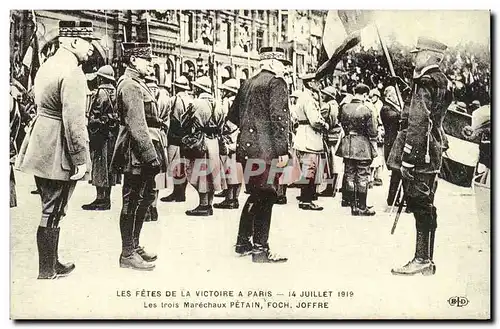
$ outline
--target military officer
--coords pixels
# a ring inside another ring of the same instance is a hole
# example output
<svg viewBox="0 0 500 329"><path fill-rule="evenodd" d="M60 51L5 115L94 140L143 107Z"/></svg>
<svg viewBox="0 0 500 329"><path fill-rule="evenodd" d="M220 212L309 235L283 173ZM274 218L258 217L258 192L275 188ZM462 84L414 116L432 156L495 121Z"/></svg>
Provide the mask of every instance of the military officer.
<svg viewBox="0 0 500 329"><path fill-rule="evenodd" d="M119 126L118 115L116 111L116 91L113 84L115 81L113 68L109 65L105 65L97 71L98 87L95 93L92 97L93 100L90 105L88 117L88 128L90 140L90 147L92 167L91 176L91 184L96 186L97 195L95 200L92 203L83 205L81 209L88 210L106 210L110 209L111 203L110 201L111 189L113 185L120 183L121 177L110 165L118 132Z"/></svg>
<svg viewBox="0 0 500 329"><path fill-rule="evenodd" d="M124 59L127 65L124 75L120 77L117 87L117 106L120 117L120 129L113 157L112 164L118 171L124 174L122 193L123 204L120 216L120 229L122 241L122 251L120 257L120 267L141 270L151 270L156 266L152 263L157 259L157 255L146 252L140 244L140 235L146 213L154 201L155 197L155 175L161 172L166 172L166 158L160 134L161 122L158 117L158 111L156 99L144 82L144 78L148 73L152 65L152 49L150 43L136 43L128 42L122 44Z"/></svg>
<svg viewBox="0 0 500 329"><path fill-rule="evenodd" d="M338 172L337 170L339 159L335 157L336 150L338 149L342 135L342 128L338 119L339 107L337 101L335 100L336 96L336 90L334 86L329 86L321 90L323 97L323 105L321 109L321 115L329 126L326 138L327 149L326 156L328 159L328 163L331 182L327 183L327 188L318 195L321 196L331 196L335 197L337 188Z"/></svg>
<svg viewBox="0 0 500 329"><path fill-rule="evenodd" d="M222 191L222 178L223 172L221 165L219 154L219 146L218 139L221 133L224 122L224 115L221 106L218 105L212 94L212 83L209 77L203 76L193 81L195 99L188 109L188 116L183 125L183 129L186 133L186 135L195 138L203 138L202 142L205 150L202 152L185 152L186 157L189 161L186 172L190 182L198 192L199 196L199 204L195 209L186 211L186 215L191 216L209 216L213 215L213 210L212 205L215 191ZM185 148L184 143L180 148Z"/></svg>
<svg viewBox="0 0 500 329"><path fill-rule="evenodd" d="M182 130L183 121L188 108L193 100L190 94L191 91L190 82L185 76L182 75L177 78L173 84L176 94L170 98L170 123L168 131L168 161L170 165L169 171L174 179L174 183L173 192L167 196L159 199L164 202L185 202L186 198L186 189L187 183L185 169L185 160L180 148L182 138L184 134Z"/></svg>
<svg viewBox="0 0 500 329"><path fill-rule="evenodd" d="M377 139L373 140L372 142L375 148L378 149L378 141L381 140L382 130L380 129L383 125L380 119L380 112L383 105L382 101L380 99L381 95L379 90L376 88L369 91L369 101L366 102L372 110L373 116L376 122L376 126L378 131ZM383 164L382 149L380 149L376 158L372 162L371 167L370 165L371 171L369 187L376 186L382 186L383 182L380 176Z"/></svg>
<svg viewBox="0 0 500 329"><path fill-rule="evenodd" d="M42 207L42 217L37 232L37 243L39 258L39 279L51 279L68 274L75 268L75 264L61 264L58 259L58 245L60 232L59 223L65 213L70 198L78 180L87 179L90 166L89 139L85 119L87 82L80 65L88 59L93 50L91 43L94 39L92 22L80 21L59 21L59 50L41 66L36 76L34 84L35 100L39 114L33 124L30 133L26 135L20 150L16 165L19 170L33 174L41 197Z"/></svg>
<svg viewBox="0 0 500 329"><path fill-rule="evenodd" d="M236 161L236 145L237 137L239 132L238 127L229 121L227 121L222 132L221 140L224 145L225 152L220 150L222 164L224 172L224 177L227 187L225 190L225 200L218 204L214 204L214 208L227 209L235 209L239 208L239 204L238 197L240 193L243 174L241 164ZM239 87L236 79L232 78L223 83L220 88L222 93L222 107L225 119L233 103Z"/></svg>
<svg viewBox="0 0 500 329"><path fill-rule="evenodd" d="M345 134L337 151L337 155L344 158L344 174L346 181L345 192L351 205L351 214L354 216L372 216L376 213L368 207L366 203L370 173L370 165L373 159L377 156L377 152L370 140L378 135L377 129L371 110L365 104L369 91L369 87L364 84L358 84L354 89L355 94L351 102L341 107L339 118Z"/></svg>
<svg viewBox="0 0 500 329"><path fill-rule="evenodd" d="M300 183L301 190L299 208L305 210L321 211L323 208L313 203L313 199L316 192L317 185L319 185L318 167L320 166L320 156L324 152L323 137L323 133L327 131L329 127L321 115L319 104L319 96L315 89L315 85L314 74L309 74L301 77L306 88L301 94L297 101L296 113L299 126L296 133L293 147L296 151L299 160L302 167L303 179Z"/></svg>
<svg viewBox="0 0 500 329"><path fill-rule="evenodd" d="M396 275L412 275L420 273L424 275L434 275L436 268L433 259L435 231L437 226L437 212L434 203L434 197L437 186L437 175L440 171L442 163L442 153L447 144L442 129L442 121L452 97L451 83L439 68L447 46L440 42L430 38L420 37L417 42L416 49L412 51L415 55L411 105L404 108L402 115L401 129L395 141L388 159L389 168L401 171L408 205L412 209L416 224L416 251L413 259L400 268L393 269L392 273Z"/></svg>
<svg viewBox="0 0 500 329"><path fill-rule="evenodd" d="M274 169L287 166L289 155L289 143L288 139L290 123L290 117L287 85L282 76L285 68L284 64L291 64L286 58L283 48L263 47L260 51L260 72L245 82L240 88L228 116L228 120L240 128L237 147L237 158L242 164L245 169L245 181L250 194L242 211L235 251L241 255L247 255L251 253L253 262L265 263L285 262L287 259L271 253L268 241L272 209L277 197L276 191L279 177ZM257 171L262 166L263 171Z"/></svg>

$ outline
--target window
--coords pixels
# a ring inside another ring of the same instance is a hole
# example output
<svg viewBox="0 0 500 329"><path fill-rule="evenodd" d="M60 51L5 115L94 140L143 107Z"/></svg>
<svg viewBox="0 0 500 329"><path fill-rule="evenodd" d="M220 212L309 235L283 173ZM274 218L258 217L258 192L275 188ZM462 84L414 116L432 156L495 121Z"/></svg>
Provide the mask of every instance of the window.
<svg viewBox="0 0 500 329"><path fill-rule="evenodd" d="M229 22L226 23L227 28L226 33L226 37L227 49L231 49L232 47L232 34L231 23Z"/></svg>
<svg viewBox="0 0 500 329"><path fill-rule="evenodd" d="M258 52L263 45L264 32L261 30L257 30L256 37L256 49Z"/></svg>
<svg viewBox="0 0 500 329"><path fill-rule="evenodd" d="M193 42L193 15L190 13L185 13L181 15L181 33L182 41L185 42Z"/></svg>
<svg viewBox="0 0 500 329"><path fill-rule="evenodd" d="M250 11L248 10L244 10L244 16L249 16Z"/></svg>
<svg viewBox="0 0 500 329"><path fill-rule="evenodd" d="M260 20L264 20L264 10L258 10L258 19Z"/></svg>

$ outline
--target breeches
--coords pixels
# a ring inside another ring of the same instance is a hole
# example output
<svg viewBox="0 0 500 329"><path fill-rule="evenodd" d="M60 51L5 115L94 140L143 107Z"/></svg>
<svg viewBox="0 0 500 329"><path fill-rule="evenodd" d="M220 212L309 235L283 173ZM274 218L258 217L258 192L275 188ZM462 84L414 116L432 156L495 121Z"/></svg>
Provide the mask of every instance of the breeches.
<svg viewBox="0 0 500 329"><path fill-rule="evenodd" d="M65 216L69 200L76 186L77 181L64 181L47 179L35 176L35 181L38 191L39 189L42 205L42 217L40 226L47 227L57 228L61 219Z"/></svg>
<svg viewBox="0 0 500 329"><path fill-rule="evenodd" d="M416 222L416 229L422 231L435 230L437 227L437 215L436 208L434 205L434 199L437 186L437 174L413 173L414 180L410 181L404 180L405 191L407 203L413 212Z"/></svg>
<svg viewBox="0 0 500 329"><path fill-rule="evenodd" d="M368 185L370 178L370 170L371 160L360 160L344 159L344 166L345 164L344 174L346 181L346 189L351 192L356 191L362 193L366 193Z"/></svg>

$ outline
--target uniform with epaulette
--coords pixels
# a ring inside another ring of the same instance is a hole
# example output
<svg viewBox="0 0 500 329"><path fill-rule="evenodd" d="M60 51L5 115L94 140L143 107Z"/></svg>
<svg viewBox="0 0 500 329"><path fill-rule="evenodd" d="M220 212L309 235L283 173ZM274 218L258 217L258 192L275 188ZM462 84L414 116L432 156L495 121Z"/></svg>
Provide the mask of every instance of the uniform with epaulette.
<svg viewBox="0 0 500 329"><path fill-rule="evenodd" d="M191 96L186 92L191 90L189 81L186 77L181 75L177 78L173 84L176 94L170 98L169 102L170 112L169 120L170 122L167 136L168 142L168 150L169 172L174 179L174 183L173 192L167 196L159 199L163 202L185 202L186 198L186 192L187 182L185 170L184 156L180 150L181 140L184 135L182 127L186 112L193 100Z"/></svg>
<svg viewBox="0 0 500 329"><path fill-rule="evenodd" d="M75 188L77 180L88 179L90 166L89 141L85 116L87 97L87 81L80 65L87 60L92 47L91 41L95 39L91 22L77 21L59 21L60 47L54 55L41 65L34 82L34 91L38 114L23 142L16 163L17 169L34 175L41 198L42 208L42 217L37 232L37 244L39 256L39 279L51 279L68 274L75 268L74 264L61 264L58 259L59 223L65 214L68 202ZM71 47L70 43L78 43L79 47Z"/></svg>
<svg viewBox="0 0 500 329"><path fill-rule="evenodd" d="M257 262L284 262L286 258L275 257L270 251L268 241L272 209L277 199L277 191L279 175L272 172L272 165L276 166L276 160L287 155L289 151L289 141L290 117L287 84L284 79L267 67L245 82L240 88L228 115L228 120L240 128L237 146L237 161L242 163L245 173L245 182L250 194L242 211L235 251L241 255L252 254L252 261ZM290 63L285 57L284 49L272 47L262 47L260 51L261 64L275 63L282 66L279 62ZM259 163L263 168L263 172L258 174Z"/></svg>
<svg viewBox="0 0 500 329"><path fill-rule="evenodd" d="M344 175L346 183L343 195L350 201L351 209L351 214L355 216L372 216L376 213L368 207L366 203L370 176L370 165L375 157L377 156L377 152L371 141L378 133L375 121L373 117L372 110L366 106L364 102L369 92L369 87L363 84L358 84L354 89L355 94L351 102L342 106L339 114L339 118L345 134L337 151L337 155L344 158Z"/></svg>
<svg viewBox="0 0 500 329"><path fill-rule="evenodd" d="M144 82L144 78L151 64L152 54L151 44L145 43L122 43L124 57L129 63L123 76L119 79L117 87L117 107L120 118L120 127L112 162L115 169L124 174L122 194L123 203L120 218L120 227L122 242L122 252L120 256L120 267L142 270L152 270L157 256L146 252L140 245L139 239L146 213L154 201L155 197L155 175L161 172L166 172L166 158L160 132L162 123L158 116L158 109L156 99Z"/></svg>
<svg viewBox="0 0 500 329"><path fill-rule="evenodd" d="M121 176L110 166L113 153L119 128L118 115L116 111L116 90L113 84L115 81L113 68L109 65L105 65L97 71L97 78L100 82L98 87L91 99L88 116L88 127L90 142L90 149L92 166L90 183L96 187L97 196L95 200L88 204L82 205L82 209L87 210L108 210L111 206L110 197L112 185L113 186L121 182Z"/></svg>
<svg viewBox="0 0 500 329"><path fill-rule="evenodd" d="M446 138L443 132L442 123L447 109L451 101L451 84L439 67L439 63L447 46L437 41L426 38L419 38L415 52L417 66L414 73L412 91L412 96L410 106L404 109L402 115L401 129L392 148L387 164L389 168L398 170L402 173L408 207L413 211L416 222L416 250L414 259L404 266L392 271L395 275L412 275L418 273L426 275L431 275L435 273L435 265L433 261L434 237L437 224L437 215L434 203L434 197L437 186L437 176L440 171L442 162L442 153L446 146ZM426 60L425 54L432 54L433 61Z"/></svg>

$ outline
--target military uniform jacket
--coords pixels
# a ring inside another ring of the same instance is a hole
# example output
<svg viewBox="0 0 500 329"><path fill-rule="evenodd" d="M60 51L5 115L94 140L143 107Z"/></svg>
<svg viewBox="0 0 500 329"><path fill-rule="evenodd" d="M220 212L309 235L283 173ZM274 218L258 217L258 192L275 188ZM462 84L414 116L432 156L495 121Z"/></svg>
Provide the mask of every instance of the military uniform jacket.
<svg viewBox="0 0 500 329"><path fill-rule="evenodd" d="M427 173L439 173L442 162L442 152L446 148L447 142L442 126L446 111L451 101L451 84L436 64L423 69L420 74L414 77L410 106L404 109L402 115L401 130L398 135L393 146L387 162L388 167L392 169L399 169L403 163L406 167L414 167L416 172Z"/></svg>
<svg viewBox="0 0 500 329"><path fill-rule="evenodd" d="M296 113L299 126L297 129L294 141L294 149L304 152L317 153L323 152L324 149L323 144L323 132L322 130L326 123L321 115L319 106L313 97L310 91L306 90L300 96L297 101L297 106Z"/></svg>
<svg viewBox="0 0 500 329"><path fill-rule="evenodd" d="M340 108L339 119L345 134L337 151L336 155L347 159L358 160L373 160L377 155L376 149L373 146L371 139L376 137L378 133L376 123L373 117L372 110L368 107L359 99L354 99L349 103L345 104Z"/></svg>
<svg viewBox="0 0 500 329"><path fill-rule="evenodd" d="M169 145L181 146L181 140L185 133L182 128L184 122L184 118L188 108L193 100L192 98L187 96L187 94L181 95L179 94L170 98L170 124L168 134L168 141Z"/></svg>
<svg viewBox="0 0 500 329"><path fill-rule="evenodd" d="M385 101L383 105L380 115L384 128L385 133L384 138L384 156L386 161L387 161L390 151L396 139L400 125L401 111L397 107L397 106L389 101Z"/></svg>
<svg viewBox="0 0 500 329"><path fill-rule="evenodd" d="M124 74L118 82L117 91L117 108L120 118L120 128L113 157L112 164L120 172L136 174L141 174L144 165L156 159L160 160L164 157L159 156L153 144L153 140L161 142L159 130L161 126L161 121L158 116L158 109L156 99L139 75L137 71L131 68L127 68Z"/></svg>
<svg viewBox="0 0 500 329"><path fill-rule="evenodd" d="M263 159L267 164L271 164L273 159L277 159L279 156L288 154L289 150L288 138L290 127L290 116L287 86L284 79L267 70L263 70L245 82L240 88L228 115L228 119L240 128L240 133L238 137L237 156L238 161L242 162L249 159Z"/></svg>
<svg viewBox="0 0 500 329"><path fill-rule="evenodd" d="M87 81L75 55L64 48L59 48L55 55L51 57L42 65L37 73L34 84L34 91L38 114L20 149L16 165L19 170L39 177L56 180L68 181L78 165L87 164L88 171L90 168L89 140L85 117L87 98ZM89 179L88 174L81 179Z"/></svg>
<svg viewBox="0 0 500 329"><path fill-rule="evenodd" d="M339 106L336 100L332 100L322 105L321 114L323 118L329 126L329 129L327 135L327 141L330 146L334 146L339 142L342 135L342 128L338 119L339 111Z"/></svg>

